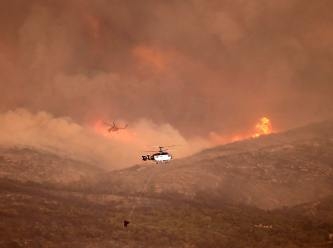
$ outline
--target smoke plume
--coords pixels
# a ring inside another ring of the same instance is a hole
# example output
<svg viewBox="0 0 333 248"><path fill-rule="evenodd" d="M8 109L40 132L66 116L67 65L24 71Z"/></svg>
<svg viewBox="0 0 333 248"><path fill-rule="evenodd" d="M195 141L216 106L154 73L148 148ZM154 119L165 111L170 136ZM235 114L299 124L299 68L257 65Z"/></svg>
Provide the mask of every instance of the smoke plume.
<svg viewBox="0 0 333 248"><path fill-rule="evenodd" d="M146 154L145 150L158 150L158 146L167 145L174 145L172 153L177 158L188 155L197 151L210 145L207 141L197 139L187 140L174 128L168 124L158 125L148 120L142 119L130 124L127 129L116 132L109 133L101 120L98 120L90 126L81 126L68 117L56 118L50 114L45 112L32 113L23 109L19 109L14 111L9 111L0 115L0 145L5 146L27 146L51 152L74 159L90 163L96 166L108 169L117 169L136 164L141 162L141 156Z"/></svg>
<svg viewBox="0 0 333 248"><path fill-rule="evenodd" d="M160 127L167 123L188 140L199 136L205 137L211 133L226 136L239 132L244 134L261 116L269 116L277 129L285 129L313 121L332 117L333 81L333 36L332 1L274 0L270 1L260 0L247 1L239 0L148 1L110 0L87 1L71 0L34 0L28 1L13 0L0 2L0 111L4 113L19 108L23 108L34 113L42 111L52 114L54 120L63 120L62 116L68 116L73 121L66 123L78 132L86 132L81 128L98 119L124 119L132 124L141 119L150 120Z"/></svg>

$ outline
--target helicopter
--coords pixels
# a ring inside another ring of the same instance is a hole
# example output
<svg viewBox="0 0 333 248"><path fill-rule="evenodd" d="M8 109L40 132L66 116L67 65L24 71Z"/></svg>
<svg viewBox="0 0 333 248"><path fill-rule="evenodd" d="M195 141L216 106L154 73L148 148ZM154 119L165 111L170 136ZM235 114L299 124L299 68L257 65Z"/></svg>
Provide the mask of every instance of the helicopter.
<svg viewBox="0 0 333 248"><path fill-rule="evenodd" d="M108 131L109 132L116 132L122 129L126 129L128 126L128 124L124 125L126 126L121 127L117 126L114 120L112 123L113 124L106 122L103 123L108 126L109 126Z"/></svg>
<svg viewBox="0 0 333 248"><path fill-rule="evenodd" d="M157 151L147 151L150 152L155 152L154 154L150 155L142 155L142 160L145 161L149 160L157 162L156 163L156 164L168 162L172 160L172 155L166 151L168 150L163 147L164 146L158 146L159 150Z"/></svg>

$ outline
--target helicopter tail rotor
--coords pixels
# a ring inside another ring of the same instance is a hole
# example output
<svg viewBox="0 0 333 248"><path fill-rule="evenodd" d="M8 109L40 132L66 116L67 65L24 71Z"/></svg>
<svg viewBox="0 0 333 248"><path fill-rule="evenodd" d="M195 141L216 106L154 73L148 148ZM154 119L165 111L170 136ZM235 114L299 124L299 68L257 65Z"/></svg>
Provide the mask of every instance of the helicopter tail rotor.
<svg viewBox="0 0 333 248"><path fill-rule="evenodd" d="M143 161L152 160L152 157L149 155L142 155L142 159Z"/></svg>
<svg viewBox="0 0 333 248"><path fill-rule="evenodd" d="M142 155L142 159L143 161L147 161L148 159L148 157L144 155Z"/></svg>

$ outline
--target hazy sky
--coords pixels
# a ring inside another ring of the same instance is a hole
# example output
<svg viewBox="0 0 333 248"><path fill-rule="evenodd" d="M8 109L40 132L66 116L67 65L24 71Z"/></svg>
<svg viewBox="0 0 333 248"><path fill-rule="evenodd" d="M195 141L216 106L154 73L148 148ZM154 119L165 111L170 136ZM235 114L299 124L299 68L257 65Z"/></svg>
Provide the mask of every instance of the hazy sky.
<svg viewBox="0 0 333 248"><path fill-rule="evenodd" d="M300 0L216 0L169 1L147 0L143 1L109 0L5 0L0 2L0 111L4 112L18 108L24 108L30 111L44 111L57 117L68 116L81 125L99 119L123 119L130 123L142 118L161 124L168 123L186 137L200 135L204 136L211 132L225 134L247 130L262 116L267 116L272 120L273 126L283 129L315 120L329 118L332 112L333 84L333 0L308 1Z"/></svg>

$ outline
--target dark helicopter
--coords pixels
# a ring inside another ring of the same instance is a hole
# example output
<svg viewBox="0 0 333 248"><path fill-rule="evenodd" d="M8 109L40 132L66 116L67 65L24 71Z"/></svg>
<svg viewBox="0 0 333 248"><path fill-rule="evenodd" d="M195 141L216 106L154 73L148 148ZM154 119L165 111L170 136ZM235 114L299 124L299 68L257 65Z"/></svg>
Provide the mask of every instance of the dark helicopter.
<svg viewBox="0 0 333 248"><path fill-rule="evenodd" d="M158 164L159 163L163 163L168 162L172 160L172 155L166 151L168 150L163 148L165 147L159 146L159 150L157 151L147 151L150 152L155 152L154 154L150 155L142 155L142 160L145 161L149 160L154 161Z"/></svg>
<svg viewBox="0 0 333 248"><path fill-rule="evenodd" d="M112 123L113 124L106 122L104 122L104 124L109 126L108 128L108 132L116 132L122 129L126 129L128 126L128 124L124 125L126 126L121 127L117 126L114 120Z"/></svg>
<svg viewBox="0 0 333 248"><path fill-rule="evenodd" d="M126 229L127 227L130 223L130 221L126 220L125 221L124 219L123 224Z"/></svg>

